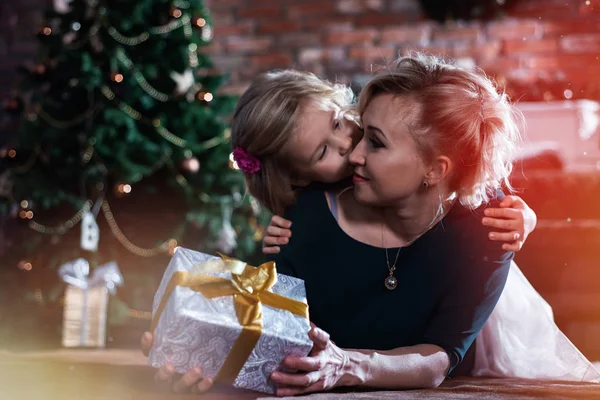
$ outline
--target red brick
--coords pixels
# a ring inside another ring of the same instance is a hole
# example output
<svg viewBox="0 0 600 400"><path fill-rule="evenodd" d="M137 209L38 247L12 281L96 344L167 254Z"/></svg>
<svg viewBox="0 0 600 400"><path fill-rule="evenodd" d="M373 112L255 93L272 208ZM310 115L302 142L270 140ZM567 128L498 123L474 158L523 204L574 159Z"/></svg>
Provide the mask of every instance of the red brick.
<svg viewBox="0 0 600 400"><path fill-rule="evenodd" d="M210 15L213 25L216 27L223 25L233 25L235 17L233 10L228 10L226 11L211 11Z"/></svg>
<svg viewBox="0 0 600 400"><path fill-rule="evenodd" d="M256 76L264 71L260 70L257 68L252 66L251 62L248 58L247 60L246 58L244 68L239 69L237 72L238 76L238 80L235 82L244 82L253 80Z"/></svg>
<svg viewBox="0 0 600 400"><path fill-rule="evenodd" d="M565 36L560 39L560 45L561 49L565 52L571 53L600 52L600 34L583 34L579 35L571 35Z"/></svg>
<svg viewBox="0 0 600 400"><path fill-rule="evenodd" d="M273 42L271 38L255 38L235 37L227 38L226 47L227 51L232 52L246 53L249 52L263 52L267 50L271 47Z"/></svg>
<svg viewBox="0 0 600 400"><path fill-rule="evenodd" d="M326 49L320 48L309 48L300 50L298 57L300 64L312 64L325 61L340 61L344 59L346 55L344 48L330 48Z"/></svg>
<svg viewBox="0 0 600 400"><path fill-rule="evenodd" d="M346 50L343 48L328 48L325 55L324 60L325 61L329 63L337 63L342 62L347 59Z"/></svg>
<svg viewBox="0 0 600 400"><path fill-rule="evenodd" d="M491 75L501 74L502 75L506 74L507 71L516 70L522 67L522 62L518 58L510 57L498 57L498 58L491 60L480 62L479 66L487 73Z"/></svg>
<svg viewBox="0 0 600 400"><path fill-rule="evenodd" d="M296 21L282 20L284 21L266 22L260 23L257 30L258 33L267 34L272 34L290 32L299 31L301 27L300 21Z"/></svg>
<svg viewBox="0 0 600 400"><path fill-rule="evenodd" d="M298 58L300 64L309 64L322 61L326 50L319 48L310 48L308 49L303 49L299 51Z"/></svg>
<svg viewBox="0 0 600 400"><path fill-rule="evenodd" d="M388 61L396 59L398 54L397 50L393 47L373 47L354 47L349 50L349 57L363 61L372 61L379 60Z"/></svg>
<svg viewBox="0 0 600 400"><path fill-rule="evenodd" d="M280 47L285 48L290 47L295 48L302 47L317 46L321 44L321 36L317 33L292 33L288 34L278 35L277 42Z"/></svg>
<svg viewBox="0 0 600 400"><path fill-rule="evenodd" d="M212 60L216 66L220 69L224 71L237 71L244 70L244 65L248 64L247 57L238 55L229 55L227 54L219 53L212 56Z"/></svg>
<svg viewBox="0 0 600 400"><path fill-rule="evenodd" d="M231 11L234 7L238 7L240 5L240 1L238 0L216 0L212 1L209 8L211 12L212 13L216 11Z"/></svg>
<svg viewBox="0 0 600 400"><path fill-rule="evenodd" d="M541 38L542 32L542 25L539 21L529 20L508 19L502 21L490 23L487 29L489 35L494 38L505 39L539 38Z"/></svg>
<svg viewBox="0 0 600 400"><path fill-rule="evenodd" d="M397 13L364 13L357 17L356 21L356 25L360 27L374 27L378 28L384 26L397 26L403 24L408 21L405 15Z"/></svg>
<svg viewBox="0 0 600 400"><path fill-rule="evenodd" d="M597 93L600 87L595 83L590 84L600 73L600 63L596 63L595 65L591 65L568 68L561 68L561 72L567 77L574 93L583 89L588 91L595 90Z"/></svg>
<svg viewBox="0 0 600 400"><path fill-rule="evenodd" d="M319 1L317 2L304 2L296 4L290 5L287 10L289 15L295 18L305 16L317 16L320 18L325 14L332 14L335 10L335 5L333 1Z"/></svg>
<svg viewBox="0 0 600 400"><path fill-rule="evenodd" d="M399 12L406 15L406 14L421 15L423 14L422 9L420 5L420 1L416 0L402 0L398 1L391 1L389 5L390 11L395 12Z"/></svg>
<svg viewBox="0 0 600 400"><path fill-rule="evenodd" d="M544 37L557 36L562 36L574 33L595 33L600 31L600 19L595 19L591 20L587 19L575 19L571 20L558 20L542 23Z"/></svg>
<svg viewBox="0 0 600 400"><path fill-rule="evenodd" d="M563 70L587 68L593 66L600 66L600 57L595 54L559 54L561 55L547 56L543 56L529 57L526 61L526 65L531 68L544 69L559 69Z"/></svg>
<svg viewBox="0 0 600 400"><path fill-rule="evenodd" d="M339 12L343 13L356 14L363 13L369 10L380 10L383 8L384 4L383 0L338 0L336 7Z"/></svg>
<svg viewBox="0 0 600 400"><path fill-rule="evenodd" d="M261 69L279 67L289 67L292 63L292 59L290 55L286 53L271 53L269 54L263 54L259 55L251 56L251 64L255 67Z"/></svg>
<svg viewBox="0 0 600 400"><path fill-rule="evenodd" d="M557 56L558 60L559 66L566 68L586 68L600 65L600 60L597 54L562 54ZM594 77L595 79L598 77Z"/></svg>
<svg viewBox="0 0 600 400"><path fill-rule="evenodd" d="M362 43L365 44L371 44L377 37L377 31L372 29L364 29L362 30L358 30L342 32L330 32L326 37L326 43L330 44L339 45L343 45L345 44L350 45Z"/></svg>
<svg viewBox="0 0 600 400"><path fill-rule="evenodd" d="M381 43L388 43L399 44L408 42L411 43L420 43L425 44L430 40L432 31L432 26L428 24L424 25L416 25L404 27L392 28L384 29L381 34Z"/></svg>
<svg viewBox="0 0 600 400"><path fill-rule="evenodd" d="M506 81L511 81L519 82L523 85L528 85L531 87L534 85L539 84L540 80L539 78L540 74L540 71L523 67L517 68L507 71L503 71L500 75L500 82L502 82L502 78L505 77ZM533 90L537 90L537 88L533 88Z"/></svg>
<svg viewBox="0 0 600 400"><path fill-rule="evenodd" d="M500 40L493 40L485 43L457 44L454 48L454 57L461 58L466 57L473 58L478 63L493 60L498 57L502 49L502 44Z"/></svg>
<svg viewBox="0 0 600 400"><path fill-rule="evenodd" d="M455 58L454 50L454 46L441 42L442 43L432 43L423 48L424 53L447 58Z"/></svg>
<svg viewBox="0 0 600 400"><path fill-rule="evenodd" d="M439 43L432 43L428 45L424 46L414 45L410 45L402 46L400 54L403 56L407 56L414 52L420 52L431 55L443 57L453 57L454 55L453 46L450 45L444 42Z"/></svg>
<svg viewBox="0 0 600 400"><path fill-rule="evenodd" d="M479 26L467 26L465 27L441 27L433 31L433 40L440 41L466 41L477 40L481 35L482 37L482 32Z"/></svg>
<svg viewBox="0 0 600 400"><path fill-rule="evenodd" d="M529 68L540 70L550 70L558 68L558 58L554 55L548 55L546 56L537 56L527 57L525 61L525 65Z"/></svg>
<svg viewBox="0 0 600 400"><path fill-rule="evenodd" d="M240 18L258 19L267 18L276 18L282 16L282 8L278 5L261 5L257 6L253 6L249 8L242 9L237 12Z"/></svg>
<svg viewBox="0 0 600 400"><path fill-rule="evenodd" d="M345 16L325 16L322 18L310 18L305 21L305 29L313 31L313 30L328 31L334 31L342 29L352 29L355 25L354 21L356 17L347 15Z"/></svg>
<svg viewBox="0 0 600 400"><path fill-rule="evenodd" d="M219 89L218 92L219 94L228 95L232 95L239 96L244 93L247 89L249 85L249 83L233 83L230 78L230 81Z"/></svg>
<svg viewBox="0 0 600 400"><path fill-rule="evenodd" d="M336 81L340 79L347 73L353 73L357 71L361 67L361 63L357 60L347 58L342 60L328 61L326 65L327 65L328 69L334 73L336 78Z"/></svg>
<svg viewBox="0 0 600 400"><path fill-rule="evenodd" d="M519 40L505 41L503 50L505 54L518 53L552 53L558 51L558 44L557 40L553 39L547 39L537 40Z"/></svg>
<svg viewBox="0 0 600 400"><path fill-rule="evenodd" d="M218 54L224 52L223 47L221 43L216 41L212 41L209 45L203 46L199 46L199 52L203 54Z"/></svg>
<svg viewBox="0 0 600 400"><path fill-rule="evenodd" d="M250 21L244 21L237 24L227 25L215 25L214 30L214 37L218 38L228 36L239 36L246 35L250 34L253 30L253 23Z"/></svg>

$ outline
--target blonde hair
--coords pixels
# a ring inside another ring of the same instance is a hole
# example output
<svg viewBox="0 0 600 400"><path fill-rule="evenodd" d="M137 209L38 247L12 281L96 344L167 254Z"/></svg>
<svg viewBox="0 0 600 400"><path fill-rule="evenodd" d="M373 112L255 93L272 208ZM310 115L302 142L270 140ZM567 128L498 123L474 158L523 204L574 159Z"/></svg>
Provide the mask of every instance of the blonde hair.
<svg viewBox="0 0 600 400"><path fill-rule="evenodd" d="M301 110L309 102L314 102L320 109L333 110L348 119L354 119L355 115L353 104L354 96L350 88L345 85L333 83L319 78L313 74L294 70L282 70L263 74L255 79L241 97L234 113L231 129L233 148L239 147L260 161L260 170L253 174L245 174L246 185L251 195L272 212L279 214L296 201L296 193L292 185L294 170L283 153L284 147L295 133L300 120Z"/></svg>
<svg viewBox="0 0 600 400"><path fill-rule="evenodd" d="M410 131L424 160L431 163L437 155L446 155L452 160L454 167L449 177L449 189L456 194L461 204L473 209L495 197L496 191L503 183L510 189L509 177L520 139L519 124L524 118L510 103L508 96L502 92L498 92L494 83L481 72L475 73L464 70L436 57L419 54L398 59L392 68L375 76L364 88L360 95L358 107L361 115L373 97L383 94L390 94L404 98L416 103L412 111L416 111L417 121Z"/></svg>

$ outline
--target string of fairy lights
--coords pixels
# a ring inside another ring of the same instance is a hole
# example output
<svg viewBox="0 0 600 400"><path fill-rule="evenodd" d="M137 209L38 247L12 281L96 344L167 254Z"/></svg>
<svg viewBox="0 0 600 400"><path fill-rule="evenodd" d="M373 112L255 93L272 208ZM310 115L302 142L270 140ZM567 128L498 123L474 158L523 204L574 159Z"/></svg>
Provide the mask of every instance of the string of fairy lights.
<svg viewBox="0 0 600 400"><path fill-rule="evenodd" d="M86 34L78 38L71 32L73 38L64 44L68 50L77 50L90 41L98 40L102 29L119 45L115 50L115 58L123 71L127 71L140 88L152 98L161 102L166 102L174 99L178 96L160 91L151 84L129 56L125 48L130 48L140 45L156 35L164 35L181 28L188 39L193 33L193 25L202 28L201 39L207 43L212 37L212 29L202 17L193 18L186 12L190 7L190 3L182 0L175 0L170 13L173 19L164 25L153 27L135 36L127 36L110 24L105 7L99 7L97 11L98 17ZM172 132L157 118L152 119L144 116L140 111L118 98L117 94L106 84L102 84L99 90L107 101L131 118L153 128L163 139L182 149L189 160L192 156L192 152L186 148L188 144L186 140ZM178 242L174 239L169 239L154 248L142 248L131 242L124 234L117 222L107 200L103 200L101 207L112 234L127 250L141 257L152 257L162 253L173 253ZM39 233L53 235L63 235L79 223L85 214L90 212L93 204L92 200L85 201L78 211L68 220L53 226L44 225L33 220L33 211L29 209L30 203L23 199L19 216L24 219L29 219L28 227ZM38 117L51 126L58 129L68 129L93 119L101 109L101 104L92 104L90 108L71 120L61 120L52 116L42 108L40 104L36 104L25 113L28 120L35 121ZM150 170L155 171L165 165L173 172L177 183L185 189L188 185L187 179L175 168L171 159L172 151L168 150ZM206 151L223 143L229 139L231 131L227 130L195 147L196 152ZM84 166L94 158L96 139L92 137L87 142L87 146L82 155ZM189 67L196 68L199 64L197 43L191 43L188 47L188 56ZM207 104L213 100L212 93L203 91L201 85L197 84L192 87L197 91L195 98ZM12 169L25 172L35 164L40 152L39 147L24 164ZM125 194L131 192L131 185L122 182L115 188L118 193ZM109 78L116 83L121 83L126 78L119 72L112 72ZM53 34L51 26L44 26L40 32L48 37ZM211 196L202 192L198 197L202 202L211 201ZM16 149L10 149L5 153L11 158L16 157ZM78 31L82 25L73 25L73 31ZM76 86L78 80L72 79L69 85ZM46 67L41 66L37 71L42 74ZM238 169L234 162L230 160L230 167Z"/></svg>

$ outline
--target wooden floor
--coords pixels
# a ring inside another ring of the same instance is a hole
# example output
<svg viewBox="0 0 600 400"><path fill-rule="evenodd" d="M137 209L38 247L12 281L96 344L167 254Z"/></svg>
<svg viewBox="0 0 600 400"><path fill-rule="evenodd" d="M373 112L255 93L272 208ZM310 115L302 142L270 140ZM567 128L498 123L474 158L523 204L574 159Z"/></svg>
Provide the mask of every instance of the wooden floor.
<svg viewBox="0 0 600 400"><path fill-rule="evenodd" d="M146 358L137 350L59 350L46 352L18 354L0 351L0 400L6 400L166 400L200 398L204 400L247 400L261 398L261 394L239 391L228 388L218 387L206 395L178 395L158 386L153 381L154 369L146 365ZM563 382L543 382L509 379L460 378L447 381L439 388L428 390L314 394L306 397L312 400L351 399L363 400L388 399L408 400L417 399L451 399L484 400L531 399L547 398L556 399L600 399L600 385Z"/></svg>
<svg viewBox="0 0 600 400"><path fill-rule="evenodd" d="M0 351L0 400L69 400L73 399L98 400L163 400L190 399L193 395L179 395L157 385L153 380L155 370L146 364L146 359L140 351L132 350L63 350L35 353L16 354ZM256 399L258 395L254 393L243 392L227 388L215 388L212 393L202 396L204 400Z"/></svg>

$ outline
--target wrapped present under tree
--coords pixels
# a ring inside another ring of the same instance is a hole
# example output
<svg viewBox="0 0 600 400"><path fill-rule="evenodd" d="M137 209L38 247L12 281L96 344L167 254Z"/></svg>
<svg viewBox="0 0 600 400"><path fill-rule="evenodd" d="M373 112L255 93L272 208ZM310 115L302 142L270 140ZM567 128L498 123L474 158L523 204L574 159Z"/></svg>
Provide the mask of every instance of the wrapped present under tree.
<svg viewBox="0 0 600 400"><path fill-rule="evenodd" d="M123 278L116 263L112 262L96 268L91 276L89 264L85 259L80 258L70 263L62 265L59 270L59 275L68 285L65 291L62 333L62 343L64 347L106 347L106 332L109 294L114 294L117 286L123 285Z"/></svg>

